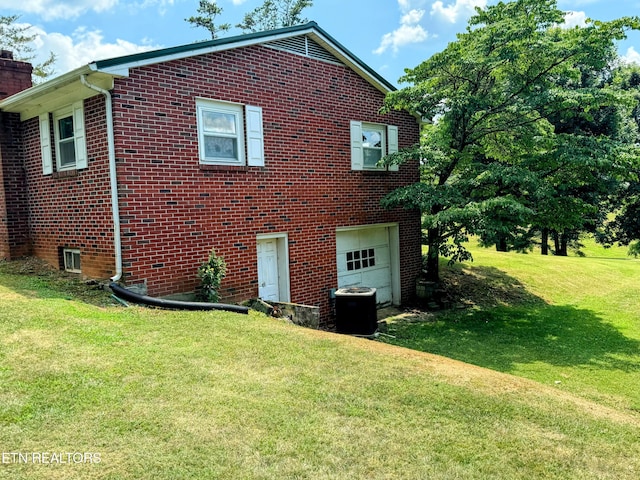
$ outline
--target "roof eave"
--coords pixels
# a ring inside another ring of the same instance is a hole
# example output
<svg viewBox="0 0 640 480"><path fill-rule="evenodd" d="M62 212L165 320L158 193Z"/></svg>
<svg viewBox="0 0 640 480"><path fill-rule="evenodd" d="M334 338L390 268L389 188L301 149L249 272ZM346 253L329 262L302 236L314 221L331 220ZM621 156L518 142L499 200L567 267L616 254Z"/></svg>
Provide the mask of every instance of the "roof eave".
<svg viewBox="0 0 640 480"><path fill-rule="evenodd" d="M223 38L129 55L95 62L92 64L95 69L102 72L120 75L132 68L195 56L265 43L301 35L308 35L359 74L373 86L384 93L395 90L395 87L318 26L316 22L309 22L304 24L272 30Z"/></svg>
<svg viewBox="0 0 640 480"><path fill-rule="evenodd" d="M88 88L82 84L80 78L84 75L91 79L91 83L108 90L113 89L113 79L115 75L96 71L92 65L85 65L48 81L31 87L0 101L0 110L6 112L19 113L22 121L35 117L42 113L53 111L65 105L94 96L98 93Z"/></svg>

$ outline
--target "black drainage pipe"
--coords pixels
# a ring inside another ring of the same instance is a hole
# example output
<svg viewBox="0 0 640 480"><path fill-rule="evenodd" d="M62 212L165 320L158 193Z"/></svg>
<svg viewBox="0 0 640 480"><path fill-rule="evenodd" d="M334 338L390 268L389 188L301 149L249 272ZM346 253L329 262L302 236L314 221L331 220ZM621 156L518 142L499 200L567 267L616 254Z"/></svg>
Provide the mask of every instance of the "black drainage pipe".
<svg viewBox="0 0 640 480"><path fill-rule="evenodd" d="M227 304L199 302L194 302L171 300L152 297L137 294L112 282L109 286L115 295L123 300L127 300L132 302L166 309L187 310L221 310L243 314L248 314L249 308L243 306Z"/></svg>

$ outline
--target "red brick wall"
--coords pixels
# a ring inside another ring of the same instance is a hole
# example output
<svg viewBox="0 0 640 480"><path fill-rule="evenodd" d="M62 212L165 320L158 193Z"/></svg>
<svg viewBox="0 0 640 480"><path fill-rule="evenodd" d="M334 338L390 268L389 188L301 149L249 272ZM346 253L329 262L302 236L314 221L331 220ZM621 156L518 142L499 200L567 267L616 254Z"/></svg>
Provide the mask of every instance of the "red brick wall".
<svg viewBox="0 0 640 480"><path fill-rule="evenodd" d="M113 226L110 196L104 98L100 95L84 101L88 164L88 169L43 175L40 150L38 117L23 123L25 142L25 168L28 180L29 221L34 254L57 267L62 267L61 249L66 247L80 249L82 271L87 277L104 279L114 274Z"/></svg>
<svg viewBox="0 0 640 480"><path fill-rule="evenodd" d="M418 180L417 164L403 165L398 172L359 172L351 170L350 119L399 126L399 147L410 146L418 141L418 126L414 117L402 112L378 115L384 95L348 68L259 46L255 46L132 69L128 78L117 79L113 92L115 135L125 283L147 283L149 295L157 296L193 290L198 283L196 271L213 247L226 260L229 272L222 285L223 302L240 301L258 295L256 235L274 233L288 233L292 302L320 306L323 319L329 314L329 291L337 286L336 257L336 227L398 222L401 242L401 295L405 301L413 296L415 279L420 269L420 220L418 212L401 210L387 211L378 206L381 198L393 189ZM100 95L84 101L89 168L62 175L42 175L38 118L23 122L25 165L33 253L58 266L62 247L80 248L83 274L102 279L115 274L105 119L104 98ZM196 115L196 96L263 107L266 167L203 167L199 165Z"/></svg>
<svg viewBox="0 0 640 480"><path fill-rule="evenodd" d="M193 290L197 283L196 271L212 247L227 260L228 275L223 282L223 301L237 301L257 296L256 234L288 232L292 302L321 306L322 316L328 313L329 289L337 287L335 227L393 222L400 223L402 267L402 298L410 299L420 262L420 220L417 212L383 210L379 205L380 197L401 185L418 181L417 164L402 166L400 172L376 173L350 171L350 119L398 125L400 148L418 142L417 120L403 112L379 116L383 95L348 68L262 47L256 46L134 69L128 78L115 81L114 108L126 283L146 282L151 296ZM195 105L196 96L263 107L266 167L260 167L202 169L199 165Z"/></svg>

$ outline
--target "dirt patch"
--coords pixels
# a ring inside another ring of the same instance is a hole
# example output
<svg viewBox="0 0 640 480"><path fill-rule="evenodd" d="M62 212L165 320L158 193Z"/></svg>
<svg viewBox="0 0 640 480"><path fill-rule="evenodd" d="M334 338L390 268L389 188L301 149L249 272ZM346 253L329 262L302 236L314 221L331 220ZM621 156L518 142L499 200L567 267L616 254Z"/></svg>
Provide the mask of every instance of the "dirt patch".
<svg viewBox="0 0 640 480"><path fill-rule="evenodd" d="M34 275L47 277L61 272L57 271L49 264L43 260L36 257L24 257L8 261L4 261L0 262L0 271L10 274L19 275Z"/></svg>
<svg viewBox="0 0 640 480"><path fill-rule="evenodd" d="M441 287L446 293L447 297L453 305L471 307L490 308L498 306L529 306L544 303L544 300L527 291L526 286L516 279L493 267L479 266L466 266L462 268L450 268L442 272L441 279Z"/></svg>
<svg viewBox="0 0 640 480"><path fill-rule="evenodd" d="M38 280L37 288L24 287L23 293L29 293L36 296L38 288L48 288L54 290L67 297L87 303L99 306L105 306L114 304L110 291L105 290L106 284L93 280L87 280L78 275L58 270L43 260L36 257L25 257L7 261L0 261L0 273L7 275L31 277Z"/></svg>
<svg viewBox="0 0 640 480"><path fill-rule="evenodd" d="M378 311L378 320L401 321L413 323L437 321L441 313L456 310L476 309L485 310L501 306L516 307L532 307L545 304L544 300L528 291L525 285L518 280L493 267L467 265L463 266L458 264L452 267L446 268L441 271L441 282L436 286L435 300L431 299L422 301L418 300L401 308L392 307Z"/></svg>

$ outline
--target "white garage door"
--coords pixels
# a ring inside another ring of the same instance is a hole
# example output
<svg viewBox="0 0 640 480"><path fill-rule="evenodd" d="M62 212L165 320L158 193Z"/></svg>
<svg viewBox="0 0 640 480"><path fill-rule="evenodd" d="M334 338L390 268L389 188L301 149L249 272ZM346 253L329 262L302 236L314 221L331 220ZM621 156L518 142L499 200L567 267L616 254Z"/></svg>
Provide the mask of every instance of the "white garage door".
<svg viewBox="0 0 640 480"><path fill-rule="evenodd" d="M386 226L353 230L336 231L338 288L353 286L370 287L376 288L376 299L378 304L390 304L392 300L392 289L391 258L389 242L389 230Z"/></svg>

